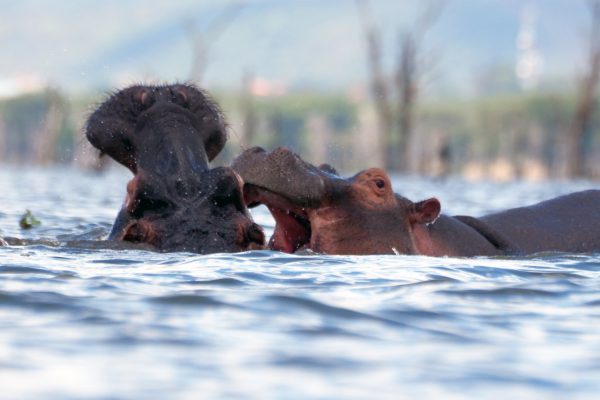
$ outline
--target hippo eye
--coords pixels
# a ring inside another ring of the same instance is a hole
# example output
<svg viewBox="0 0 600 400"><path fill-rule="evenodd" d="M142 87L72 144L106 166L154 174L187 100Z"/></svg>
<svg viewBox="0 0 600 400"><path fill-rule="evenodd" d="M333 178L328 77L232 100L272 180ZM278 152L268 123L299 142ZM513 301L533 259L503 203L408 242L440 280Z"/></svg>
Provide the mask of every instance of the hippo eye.
<svg viewBox="0 0 600 400"><path fill-rule="evenodd" d="M379 189L383 189L385 186L385 181L382 179L377 179L375 180L375 184Z"/></svg>

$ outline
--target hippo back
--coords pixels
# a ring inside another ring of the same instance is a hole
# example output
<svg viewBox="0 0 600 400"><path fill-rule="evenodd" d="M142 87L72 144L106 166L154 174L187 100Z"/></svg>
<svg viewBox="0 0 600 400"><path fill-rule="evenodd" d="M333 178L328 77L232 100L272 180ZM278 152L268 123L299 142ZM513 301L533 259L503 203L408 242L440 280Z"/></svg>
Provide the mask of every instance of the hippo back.
<svg viewBox="0 0 600 400"><path fill-rule="evenodd" d="M526 253L532 253L544 251L586 252L600 251L600 190L589 190L565 195L530 206L511 209L479 218L484 222L511 239L515 243Z"/></svg>

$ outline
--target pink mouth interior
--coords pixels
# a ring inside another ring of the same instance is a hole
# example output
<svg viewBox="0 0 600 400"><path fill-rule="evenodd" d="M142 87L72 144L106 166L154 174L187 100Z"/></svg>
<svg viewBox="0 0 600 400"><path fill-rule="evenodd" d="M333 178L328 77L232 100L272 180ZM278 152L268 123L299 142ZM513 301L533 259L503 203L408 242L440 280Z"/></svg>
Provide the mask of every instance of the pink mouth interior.
<svg viewBox="0 0 600 400"><path fill-rule="evenodd" d="M275 220L275 230L269 242L269 249L289 253L293 253L300 249L310 248L311 238L311 226L307 210L293 205L289 200L282 196L261 188L254 186L246 185L244 192L245 202L250 207L260 204L266 205Z"/></svg>

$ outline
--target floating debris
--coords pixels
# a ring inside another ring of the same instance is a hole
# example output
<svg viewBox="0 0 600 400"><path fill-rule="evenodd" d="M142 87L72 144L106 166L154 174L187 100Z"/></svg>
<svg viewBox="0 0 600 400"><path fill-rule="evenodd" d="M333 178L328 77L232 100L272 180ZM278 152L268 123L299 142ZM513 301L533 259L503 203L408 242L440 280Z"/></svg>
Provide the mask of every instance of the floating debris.
<svg viewBox="0 0 600 400"><path fill-rule="evenodd" d="M31 212L28 208L25 213L21 218L19 223L21 228L24 229L30 229L33 227L41 224L41 221L36 218Z"/></svg>

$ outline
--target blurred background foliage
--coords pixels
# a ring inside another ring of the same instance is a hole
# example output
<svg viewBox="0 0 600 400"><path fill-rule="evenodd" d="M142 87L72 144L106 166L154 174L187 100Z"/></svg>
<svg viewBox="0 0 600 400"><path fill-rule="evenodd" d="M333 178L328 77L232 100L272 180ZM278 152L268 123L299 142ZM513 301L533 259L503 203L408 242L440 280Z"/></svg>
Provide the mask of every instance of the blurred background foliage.
<svg viewBox="0 0 600 400"><path fill-rule="evenodd" d="M600 61L600 6L598 1L571 0L535 1L466 0L393 2L381 0L283 1L184 2L170 8L166 2L131 13L134 34L119 36L128 20L108 25L105 37L113 29L111 40L83 37L90 46L65 48L68 57L41 55L46 47L60 46L80 34L76 24L69 28L68 4L36 17L64 36L63 44L42 38L45 29L33 25L0 31L0 43L8 60L0 61L0 161L25 165L71 164L84 168L101 169L107 165L87 144L82 134L86 118L110 91L136 82L160 83L185 80L206 88L223 107L229 122L230 142L216 163L227 163L243 148L258 145L267 147L288 146L315 163L327 162L348 173L371 166L382 166L393 172L439 176L454 174L473 179L542 179L582 177L600 179L600 110L596 98ZM46 7L44 2L26 1L19 5L0 1L0 5L14 20L25 19L29 9ZM102 15L119 15L143 4L135 1L127 7L111 1L101 7ZM77 8L84 20L100 3L87 0L87 8ZM25 55L12 48L15 42L28 46L28 40L36 41ZM150 57L145 51L156 46L165 57ZM250 35L249 26L266 25ZM562 25L547 28L559 18ZM95 43L103 51L90 52ZM90 30L103 29L101 25L88 26Z"/></svg>

